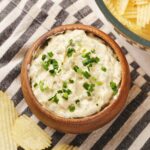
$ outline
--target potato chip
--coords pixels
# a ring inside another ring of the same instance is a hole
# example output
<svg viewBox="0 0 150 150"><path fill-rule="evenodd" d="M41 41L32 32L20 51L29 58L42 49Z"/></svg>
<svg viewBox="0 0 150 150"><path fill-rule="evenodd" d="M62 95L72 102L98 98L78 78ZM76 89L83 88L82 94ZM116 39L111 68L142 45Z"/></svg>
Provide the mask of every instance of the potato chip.
<svg viewBox="0 0 150 150"><path fill-rule="evenodd" d="M12 137L11 131L12 127L14 124L15 120L17 117L17 113L16 111L13 103L6 94L1 91L0 92L0 150L17 150L17 146Z"/></svg>
<svg viewBox="0 0 150 150"><path fill-rule="evenodd" d="M148 5L138 5L137 8L137 25L143 27L145 27L147 23L148 24L150 21L150 4L146 4Z"/></svg>
<svg viewBox="0 0 150 150"><path fill-rule="evenodd" d="M104 2L109 10L123 25L136 34L144 38L145 39L150 40L150 31L148 27L150 24L150 0L114 0L104 0Z"/></svg>
<svg viewBox="0 0 150 150"><path fill-rule="evenodd" d="M137 16L137 6L133 3L129 2L128 7L127 7L125 12L124 12L123 16L128 19L132 19L135 18L136 20Z"/></svg>
<svg viewBox="0 0 150 150"><path fill-rule="evenodd" d="M148 4L150 1L148 0L134 0L137 5L141 5Z"/></svg>
<svg viewBox="0 0 150 150"><path fill-rule="evenodd" d="M44 131L31 119L28 116L24 115L22 116L21 116L16 120L14 125L12 129L12 131L13 137L17 144L26 150L41 150L50 146L51 142L51 137Z"/></svg>
<svg viewBox="0 0 150 150"><path fill-rule="evenodd" d="M117 5L117 9L119 13L120 11L120 15L123 15L128 5L129 1L130 0L118 0L117 3L118 1Z"/></svg>
<svg viewBox="0 0 150 150"><path fill-rule="evenodd" d="M66 144L58 144L57 146L52 149L53 150L79 150L78 147Z"/></svg>

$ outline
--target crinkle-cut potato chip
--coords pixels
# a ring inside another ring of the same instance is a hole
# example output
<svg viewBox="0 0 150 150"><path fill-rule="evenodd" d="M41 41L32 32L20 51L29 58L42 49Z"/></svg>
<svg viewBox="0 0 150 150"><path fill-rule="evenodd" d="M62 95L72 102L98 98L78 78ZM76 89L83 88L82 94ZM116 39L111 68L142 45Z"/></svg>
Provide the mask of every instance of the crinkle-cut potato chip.
<svg viewBox="0 0 150 150"><path fill-rule="evenodd" d="M57 146L52 149L53 150L79 150L79 148L78 147L66 144L58 144Z"/></svg>
<svg viewBox="0 0 150 150"><path fill-rule="evenodd" d="M1 91L0 92L0 150L17 150L17 146L12 137L11 130L17 117L17 113L16 111L13 103L6 94Z"/></svg>
<svg viewBox="0 0 150 150"><path fill-rule="evenodd" d="M143 27L145 27L145 25L150 23L150 3L146 5L138 5L137 8L137 25Z"/></svg>
<svg viewBox="0 0 150 150"><path fill-rule="evenodd" d="M137 5L141 5L148 4L150 1L148 0L134 0Z"/></svg>
<svg viewBox="0 0 150 150"><path fill-rule="evenodd" d="M117 11L120 12L120 15L123 15L128 5L129 1L130 0L117 0L117 4L116 8L117 6Z"/></svg>
<svg viewBox="0 0 150 150"><path fill-rule="evenodd" d="M127 8L126 9L126 10L123 15L125 18L130 19L134 19L135 18L136 20L137 14L137 7L138 6L134 5L134 3L129 3Z"/></svg>
<svg viewBox="0 0 150 150"><path fill-rule="evenodd" d="M51 137L45 132L31 119L27 116L26 115L22 115L17 119L16 120L14 125L12 129L12 133L13 137L17 144L26 150L41 150L46 148L50 146L51 142Z"/></svg>
<svg viewBox="0 0 150 150"><path fill-rule="evenodd" d="M103 0L109 10L114 16L117 19L126 27L133 32L143 38L150 41L150 32L148 27L150 24L150 0L128 0L128 5L126 0ZM124 11L119 11L118 6L120 9L119 4L124 6L121 6L126 10ZM124 4L125 2L126 4L126 5Z"/></svg>

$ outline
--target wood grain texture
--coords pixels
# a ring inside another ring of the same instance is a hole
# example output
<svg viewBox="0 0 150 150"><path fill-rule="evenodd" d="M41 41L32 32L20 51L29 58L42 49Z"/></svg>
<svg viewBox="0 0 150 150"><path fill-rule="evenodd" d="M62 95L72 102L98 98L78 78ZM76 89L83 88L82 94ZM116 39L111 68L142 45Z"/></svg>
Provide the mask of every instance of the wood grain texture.
<svg viewBox="0 0 150 150"><path fill-rule="evenodd" d="M120 111L123 107L126 101L128 94L130 86L130 77L129 68L125 57L117 43L106 34L103 32L95 28L95 27L78 24L73 24L69 25L64 25L53 29L46 33L37 40L31 47L28 51L26 55L22 64L21 75L21 81L23 94L27 103L34 114L42 121L48 126L62 132L69 133L85 133L90 132L101 127L113 119ZM76 119L72 119L64 118L57 116L53 113L45 109L37 100L32 91L30 84L30 80L28 76L28 70L34 53L38 48L48 37L53 35L58 34L67 30L74 30L76 29L83 30L89 33L91 33L100 38L104 40L113 50L116 55L117 55L119 60L121 64L122 72L122 78L120 88L120 92L118 97L117 100L113 101L101 111L93 115L82 118Z"/></svg>

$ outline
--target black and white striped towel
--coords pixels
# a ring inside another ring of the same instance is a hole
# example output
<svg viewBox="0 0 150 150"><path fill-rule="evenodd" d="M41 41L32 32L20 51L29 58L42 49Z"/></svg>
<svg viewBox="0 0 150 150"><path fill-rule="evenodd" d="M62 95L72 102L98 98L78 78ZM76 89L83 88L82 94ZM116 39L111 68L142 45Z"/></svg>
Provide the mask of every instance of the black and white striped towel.
<svg viewBox="0 0 150 150"><path fill-rule="evenodd" d="M128 150L150 150L150 78L135 61L128 52L126 45L120 44L130 66L132 81L132 85L126 106L118 116L112 121L103 127L89 134L83 134L77 135L60 133L52 129L47 127L33 115L24 100L21 89L20 80L20 66L26 51L31 44L40 36L47 31L54 27L62 24L66 24L78 22L85 24L96 26L107 33L119 43L120 39L115 34L117 33L112 29L108 28L101 18L101 13L100 11L99 16L92 11L91 7L87 4L87 0L0 0L0 90L6 91L12 98L15 104L17 111L21 114L26 114L30 117L53 138L52 145L53 147L59 143L69 143L79 147L83 150L115 150L113 149L122 150L130 149Z"/></svg>

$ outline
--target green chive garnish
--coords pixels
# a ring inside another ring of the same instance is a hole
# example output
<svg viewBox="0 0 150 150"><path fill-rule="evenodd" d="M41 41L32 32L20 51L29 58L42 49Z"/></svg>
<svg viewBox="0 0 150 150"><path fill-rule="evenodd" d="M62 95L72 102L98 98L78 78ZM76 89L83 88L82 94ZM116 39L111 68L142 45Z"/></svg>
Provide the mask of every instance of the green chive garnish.
<svg viewBox="0 0 150 150"><path fill-rule="evenodd" d="M48 100L51 101L51 100L56 103L58 104L59 100L57 96L57 94L56 93L55 95Z"/></svg>
<svg viewBox="0 0 150 150"><path fill-rule="evenodd" d="M82 73L82 71L78 66L74 66L73 68L75 72L80 73Z"/></svg>
<svg viewBox="0 0 150 150"><path fill-rule="evenodd" d="M83 86L87 91L88 96L91 96L91 92L95 91L94 90L95 84L90 83L92 84L90 84L86 82L83 84Z"/></svg>
<svg viewBox="0 0 150 150"><path fill-rule="evenodd" d="M80 100L78 99L74 102L77 104L81 103L80 102Z"/></svg>
<svg viewBox="0 0 150 150"><path fill-rule="evenodd" d="M54 59L52 59L51 62L52 66L53 64L53 69L59 70L58 69L58 62Z"/></svg>
<svg viewBox="0 0 150 150"><path fill-rule="evenodd" d="M56 91L59 93L63 93L63 91L61 90Z"/></svg>
<svg viewBox="0 0 150 150"><path fill-rule="evenodd" d="M82 56L84 58L89 58L91 53L89 52L85 53L83 53Z"/></svg>
<svg viewBox="0 0 150 150"><path fill-rule="evenodd" d="M62 97L66 100L68 100L68 93L63 93L63 96Z"/></svg>
<svg viewBox="0 0 150 150"><path fill-rule="evenodd" d="M42 56L42 57L43 62L46 58L46 55L44 53Z"/></svg>
<svg viewBox="0 0 150 150"><path fill-rule="evenodd" d="M88 73L90 72L85 71L82 73L84 77L88 79L89 78L92 76Z"/></svg>
<svg viewBox="0 0 150 150"><path fill-rule="evenodd" d="M58 104L59 100L56 94L53 99L54 102Z"/></svg>
<svg viewBox="0 0 150 150"><path fill-rule="evenodd" d="M49 68L49 62L45 61L47 62L43 61L42 64L42 66L47 72Z"/></svg>
<svg viewBox="0 0 150 150"><path fill-rule="evenodd" d="M72 55L75 51L75 49L73 48L68 48L67 51L67 56L69 57L73 56Z"/></svg>
<svg viewBox="0 0 150 150"><path fill-rule="evenodd" d="M90 85L86 82L83 84L83 87L87 90L88 90Z"/></svg>
<svg viewBox="0 0 150 150"><path fill-rule="evenodd" d="M54 69L50 70L49 69L49 73L53 76L57 75L56 74L56 73Z"/></svg>
<svg viewBox="0 0 150 150"><path fill-rule="evenodd" d="M66 93L69 95L73 92L69 89L66 89Z"/></svg>
<svg viewBox="0 0 150 150"><path fill-rule="evenodd" d="M95 53L95 49L92 49L91 52L94 53Z"/></svg>
<svg viewBox="0 0 150 150"><path fill-rule="evenodd" d="M74 80L70 79L69 80L70 83L74 83Z"/></svg>
<svg viewBox="0 0 150 150"><path fill-rule="evenodd" d="M74 112L75 111L75 107L74 104L72 104L68 106L68 108L70 112Z"/></svg>
<svg viewBox="0 0 150 150"><path fill-rule="evenodd" d="M103 85L103 82L99 81L98 81L95 83L99 86Z"/></svg>
<svg viewBox="0 0 150 150"><path fill-rule="evenodd" d="M110 86L113 91L114 95L116 95L118 91L118 88L115 82L111 81L110 84Z"/></svg>
<svg viewBox="0 0 150 150"><path fill-rule="evenodd" d="M70 39L69 41L68 48L70 46L74 46L76 44L74 44L72 39Z"/></svg>
<svg viewBox="0 0 150 150"><path fill-rule="evenodd" d="M102 66L101 69L102 71L106 72L107 71L106 67Z"/></svg>
<svg viewBox="0 0 150 150"><path fill-rule="evenodd" d="M63 88L67 88L67 82L63 82Z"/></svg>
<svg viewBox="0 0 150 150"><path fill-rule="evenodd" d="M38 85L37 83L34 83L33 87L34 86L35 89Z"/></svg>
<svg viewBox="0 0 150 150"><path fill-rule="evenodd" d="M44 82L42 81L39 82L39 87L42 92L45 92L43 91L48 90L48 86L45 87L44 84Z"/></svg>
<svg viewBox="0 0 150 150"><path fill-rule="evenodd" d="M54 54L52 52L48 52L48 55L50 58L53 57Z"/></svg>

